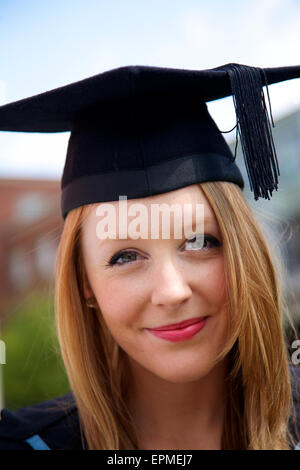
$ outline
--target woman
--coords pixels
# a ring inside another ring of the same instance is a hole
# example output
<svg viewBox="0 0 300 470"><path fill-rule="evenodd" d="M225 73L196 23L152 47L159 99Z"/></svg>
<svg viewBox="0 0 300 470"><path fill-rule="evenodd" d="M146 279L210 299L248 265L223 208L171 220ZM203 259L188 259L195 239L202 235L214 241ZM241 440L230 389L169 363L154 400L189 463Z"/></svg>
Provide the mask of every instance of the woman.
<svg viewBox="0 0 300 470"><path fill-rule="evenodd" d="M114 432L121 437L120 448L132 448L133 442L119 432L129 427L126 406L129 402L138 429L137 438L141 449L187 449L254 448L285 448L284 425L289 414L289 371L280 318L281 298L267 244L239 188L231 183L216 182L190 186L152 198L154 203L202 203L208 221L205 225L207 238L202 249L190 251L181 240L140 240L132 242L111 239L101 246L95 235L95 225L98 221L91 207L76 209L67 218L58 255L57 300L58 327L64 359L74 392L82 401L83 419L91 433L89 437L92 446L106 448L115 445ZM193 338L174 343L150 335L145 330L203 315L209 316L205 325ZM107 371L112 382L105 394L114 399L105 416L102 403L106 403L105 395L99 397L100 384L107 383ZM109 423L104 433L108 441L102 441L97 423ZM128 391L127 402L119 395L122 381L124 389ZM90 302L93 297L95 308L84 306L83 296ZM122 249L113 265L109 266L109 258ZM88 404L92 408L95 423L89 422ZM74 281L77 275L82 289L76 289ZM105 357L103 373L99 363ZM117 418L115 431L110 423ZM247 437L242 424L249 428ZM127 358L130 366L129 372L125 366ZM89 377L94 377L94 391ZM76 326L73 311L77 311ZM132 260L126 260L126 253Z"/></svg>
<svg viewBox="0 0 300 470"><path fill-rule="evenodd" d="M299 439L293 417L293 406L299 398L291 387L297 372L291 369L282 324L283 303L280 280L275 272L273 255L242 193L243 180L228 147L203 105L191 103L191 89L174 103L172 94L181 87L195 86L195 72L133 66L126 77L122 68L96 76L104 90L108 75L110 79L106 94L116 76L122 79L115 88L119 91L125 77L137 82L128 102L118 94L116 102L91 109L89 98L72 115L72 131L62 183L62 213L65 221L58 251L55 294L57 328L62 354L72 391L66 397L23 409L15 416L4 409L0 426L2 443L17 436L9 430L14 419L22 419L20 441L35 448L146 449L294 449ZM247 148L247 141L254 142L262 127L268 124L255 99L247 104L261 124L255 133L243 119L247 112L246 102L249 90L260 93L258 69L230 64L222 68L199 72L204 82L209 76L214 97L233 93L249 178L256 197L268 197L277 186L273 151L269 137L259 142L259 147ZM194 236L175 238L175 228L166 239L159 229L159 238L148 236L155 224L149 214L156 203L164 208L176 203L179 211L174 218L174 226L186 229ZM48 103L53 97L50 92L8 111L33 115L27 130L36 130L37 99L47 110L47 119L38 124L40 131L53 131ZM136 203L148 211L142 222L148 221L145 238L123 236L121 221L135 214L130 208ZM114 210L115 220L109 228L109 238L99 237L99 217L105 201ZM82 81L59 90L56 96L65 99L68 109L79 87L89 96L92 82ZM192 209L192 223L187 227L182 225L185 203ZM60 124L56 109L55 130L63 130L69 117L63 110ZM272 76L269 69L268 83L292 78L288 73ZM126 212L118 199L121 193L128 195ZM197 207L203 207L204 224L198 224ZM190 320L194 324L179 328L178 324ZM155 78L159 78L159 93L154 87ZM172 90L166 99L166 84ZM6 108L3 116L9 121Z"/></svg>

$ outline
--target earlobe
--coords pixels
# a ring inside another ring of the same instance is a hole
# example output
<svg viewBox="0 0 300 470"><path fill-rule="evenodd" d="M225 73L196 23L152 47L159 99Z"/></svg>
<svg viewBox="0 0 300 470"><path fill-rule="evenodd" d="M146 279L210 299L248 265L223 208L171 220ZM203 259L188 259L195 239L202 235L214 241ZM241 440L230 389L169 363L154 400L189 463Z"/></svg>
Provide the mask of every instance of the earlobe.
<svg viewBox="0 0 300 470"><path fill-rule="evenodd" d="M83 289L84 297L86 300L92 297L93 297L93 293L89 286L84 285Z"/></svg>
<svg viewBox="0 0 300 470"><path fill-rule="evenodd" d="M86 306L93 309L97 309L97 302L94 295L92 290L87 279L84 279L83 284L83 292Z"/></svg>
<svg viewBox="0 0 300 470"><path fill-rule="evenodd" d="M83 293L84 297L86 300L94 296L93 292L90 286L86 273L84 271L83 282L82 281L83 289Z"/></svg>

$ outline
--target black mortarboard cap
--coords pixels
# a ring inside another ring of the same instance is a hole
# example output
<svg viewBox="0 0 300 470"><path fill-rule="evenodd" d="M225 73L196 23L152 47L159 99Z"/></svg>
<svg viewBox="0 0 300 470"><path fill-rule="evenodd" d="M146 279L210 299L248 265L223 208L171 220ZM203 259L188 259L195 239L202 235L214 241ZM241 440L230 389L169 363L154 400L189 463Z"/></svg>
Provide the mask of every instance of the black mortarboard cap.
<svg viewBox="0 0 300 470"><path fill-rule="evenodd" d="M0 107L0 130L28 132L54 132L71 131L61 185L62 189L62 215L64 219L70 210L85 204L118 200L120 195L125 195L130 199L150 196L178 189L185 186L208 181L228 181L236 184L243 189L244 181L230 149L207 109L206 102L232 95L237 117L237 132L240 138L251 189L255 198L262 197L269 199L273 189L277 190L279 170L268 113L264 97L263 86L300 77L300 66L295 66L265 69L232 63L209 70L193 70L143 66L127 66L107 71L97 75L47 92Z"/></svg>

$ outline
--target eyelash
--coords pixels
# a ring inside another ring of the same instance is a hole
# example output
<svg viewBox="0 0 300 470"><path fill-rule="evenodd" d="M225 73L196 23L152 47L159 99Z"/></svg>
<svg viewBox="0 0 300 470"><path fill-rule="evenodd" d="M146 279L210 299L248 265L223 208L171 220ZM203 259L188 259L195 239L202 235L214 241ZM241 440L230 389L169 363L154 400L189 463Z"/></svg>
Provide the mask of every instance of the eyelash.
<svg viewBox="0 0 300 470"><path fill-rule="evenodd" d="M138 255L139 254L134 251L121 250L112 256L109 261L109 262L105 265L110 267L114 266L119 259L122 258L123 255L128 254L134 254ZM221 244L215 237L208 235L204 235L204 241L208 241L214 246L211 248L209 248L209 250L221 246ZM136 260L132 261L131 261L120 264L117 264L118 267L123 266L129 264L130 264ZM189 242L190 243L194 241L192 240L196 241L196 237L187 240L186 241L185 243ZM198 252L203 251L203 248L202 248L198 250L190 250Z"/></svg>

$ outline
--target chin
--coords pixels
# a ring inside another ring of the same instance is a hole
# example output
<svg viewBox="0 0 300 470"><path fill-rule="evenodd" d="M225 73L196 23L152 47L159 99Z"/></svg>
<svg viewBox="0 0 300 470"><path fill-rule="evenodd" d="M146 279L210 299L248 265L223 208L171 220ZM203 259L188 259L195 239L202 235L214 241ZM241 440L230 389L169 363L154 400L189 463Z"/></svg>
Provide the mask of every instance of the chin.
<svg viewBox="0 0 300 470"><path fill-rule="evenodd" d="M182 367L182 370L175 366L174 368L170 367L165 371L160 370L154 373L158 376L167 382L172 383L190 383L198 381L205 377L212 370L213 366L208 364L203 364L203 367L199 367L199 363L197 367L192 369L187 367Z"/></svg>

